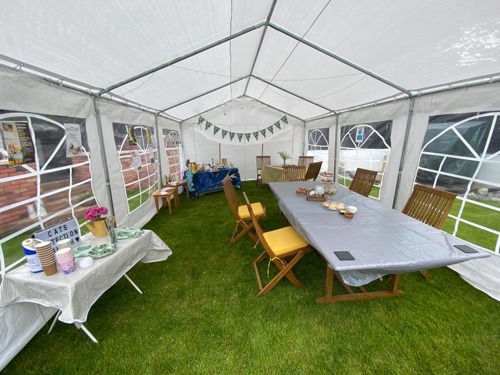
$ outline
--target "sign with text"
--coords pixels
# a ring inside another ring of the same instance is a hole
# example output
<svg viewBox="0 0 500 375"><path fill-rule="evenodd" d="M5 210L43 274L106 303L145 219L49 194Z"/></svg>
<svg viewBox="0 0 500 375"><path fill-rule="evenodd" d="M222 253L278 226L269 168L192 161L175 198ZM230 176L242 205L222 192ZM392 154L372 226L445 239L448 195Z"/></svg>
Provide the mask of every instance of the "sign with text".
<svg viewBox="0 0 500 375"><path fill-rule="evenodd" d="M34 233L33 237L45 241L51 242L53 249L57 251L57 242L64 239L71 239L71 246L73 247L78 245L80 241L80 234L78 225L77 221L73 219L68 221L60 223L43 230Z"/></svg>

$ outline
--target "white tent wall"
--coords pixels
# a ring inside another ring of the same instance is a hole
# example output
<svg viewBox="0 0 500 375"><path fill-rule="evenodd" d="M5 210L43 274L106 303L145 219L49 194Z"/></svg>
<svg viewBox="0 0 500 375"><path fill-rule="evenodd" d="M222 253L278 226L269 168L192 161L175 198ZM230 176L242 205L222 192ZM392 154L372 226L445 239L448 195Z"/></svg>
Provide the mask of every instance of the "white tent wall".
<svg viewBox="0 0 500 375"><path fill-rule="evenodd" d="M392 207L399 173L399 167L404 145L404 139L406 130L409 111L409 100L397 102L378 106L373 106L359 110L340 114L338 123L339 129L337 133L338 137L337 144L340 145L340 127L347 125L355 125L379 121L392 120L391 141L391 150L385 170L380 199L381 203L386 205ZM339 148L338 146L336 156L339 157Z"/></svg>
<svg viewBox="0 0 500 375"><path fill-rule="evenodd" d="M292 157L286 163L297 163L298 157L304 153L304 122L292 116L263 104L256 100L244 97L230 101L200 115L182 122L181 127L185 158L198 163L210 163L214 160L219 160L219 144L220 146L220 158L225 158L239 169L241 180L256 180L256 155L270 155L274 164L283 164L282 160L278 154L279 151L286 151ZM222 130L237 133L253 133L248 141L245 136L240 141L236 135L231 141L229 134L222 138ZM205 122L198 124L200 117L212 124L208 129ZM214 134L214 126L218 126L221 130ZM273 134L265 129L273 127ZM258 132L259 139L255 139L254 132ZM281 129L273 125L277 122L280 124ZM281 121L285 115L287 123ZM266 137L260 132L266 130Z"/></svg>
<svg viewBox="0 0 500 375"><path fill-rule="evenodd" d="M163 136L163 129L174 130L181 134L180 127L180 123L172 120L167 119L163 117L158 116L156 117L158 129L158 150L160 161L161 176L169 176L170 172L169 167L170 167L169 162L165 148L165 142ZM183 165L180 167L184 169ZM156 143L156 136L155 141Z"/></svg>
<svg viewBox="0 0 500 375"><path fill-rule="evenodd" d="M103 137L108 167L109 178L110 187L113 200L114 213L117 221L116 223L118 227L141 227L147 223L156 213L153 200L151 199L130 213L122 173L114 138L113 123L119 123L136 126L144 126L155 128L155 117L153 114L144 112L134 108L130 108L117 104L104 101L100 101L100 113Z"/></svg>
<svg viewBox="0 0 500 375"><path fill-rule="evenodd" d="M49 115L77 117L85 118L91 155L100 155L99 138L96 129L96 122L92 100L88 95L78 93L72 90L49 84L37 78L8 70L0 69L0 109ZM56 309L28 303L23 303L0 308L0 370L7 365L10 361L48 321L56 313ZM94 181L95 193L102 205L108 205L108 201L102 166L100 157L94 157L92 161L92 174Z"/></svg>
<svg viewBox="0 0 500 375"><path fill-rule="evenodd" d="M335 135L337 119L337 116L330 116L306 122L305 132L304 136L305 140L305 149L304 154L307 154L308 140L308 132L313 129L328 128L329 130L329 136L328 143L329 141L328 154L328 162L325 160L323 160L322 170L334 171L335 167L336 148L337 148Z"/></svg>
<svg viewBox="0 0 500 375"><path fill-rule="evenodd" d="M424 138L430 116L445 114L496 111L500 110L500 103L497 96L500 91L500 82L439 93L415 99L414 112L410 128L409 139L405 149L404 164L398 196L396 198L395 208L401 211L412 190ZM500 300L500 276L498 272L500 268L500 256L495 253L489 258L476 260L449 267L461 275L465 280L478 289L486 293L497 300Z"/></svg>

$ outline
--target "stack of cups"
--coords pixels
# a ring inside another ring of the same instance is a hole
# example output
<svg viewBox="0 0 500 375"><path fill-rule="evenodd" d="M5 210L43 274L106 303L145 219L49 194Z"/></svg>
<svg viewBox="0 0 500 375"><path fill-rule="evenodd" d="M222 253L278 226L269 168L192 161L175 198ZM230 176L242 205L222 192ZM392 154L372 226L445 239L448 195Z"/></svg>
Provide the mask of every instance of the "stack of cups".
<svg viewBox="0 0 500 375"><path fill-rule="evenodd" d="M55 256L59 265L59 266L62 270L64 274L68 274L72 273L75 269L75 265L73 252L71 248L69 247L65 247L67 248L62 248L55 253Z"/></svg>
<svg viewBox="0 0 500 375"><path fill-rule="evenodd" d="M64 239L56 242L57 248L57 250L63 249L64 248L71 247L71 239Z"/></svg>
<svg viewBox="0 0 500 375"><path fill-rule="evenodd" d="M52 247L51 243L47 241L43 241L35 245L36 252L41 265L42 269L46 276L51 276L57 273L57 268L56 261Z"/></svg>

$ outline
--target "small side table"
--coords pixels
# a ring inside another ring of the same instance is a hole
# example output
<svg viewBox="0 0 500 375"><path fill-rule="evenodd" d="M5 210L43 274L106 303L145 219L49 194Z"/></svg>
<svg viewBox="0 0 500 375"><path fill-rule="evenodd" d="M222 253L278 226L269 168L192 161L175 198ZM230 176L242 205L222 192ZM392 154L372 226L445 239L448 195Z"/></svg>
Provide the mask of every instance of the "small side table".
<svg viewBox="0 0 500 375"><path fill-rule="evenodd" d="M165 186L170 187L175 187L177 190L180 186L184 186L186 191L188 201L190 200L190 196L188 184L188 180L186 179L182 179L184 180L181 180L173 182L170 182Z"/></svg>
<svg viewBox="0 0 500 375"><path fill-rule="evenodd" d="M153 194L155 205L158 214L160 208L159 205L159 200L161 199L163 200L163 204L167 203L169 211L169 214L172 214L171 205L171 198L173 194L174 204L176 208L177 208L179 204L178 201L178 190L172 187L168 187L161 190L155 191Z"/></svg>

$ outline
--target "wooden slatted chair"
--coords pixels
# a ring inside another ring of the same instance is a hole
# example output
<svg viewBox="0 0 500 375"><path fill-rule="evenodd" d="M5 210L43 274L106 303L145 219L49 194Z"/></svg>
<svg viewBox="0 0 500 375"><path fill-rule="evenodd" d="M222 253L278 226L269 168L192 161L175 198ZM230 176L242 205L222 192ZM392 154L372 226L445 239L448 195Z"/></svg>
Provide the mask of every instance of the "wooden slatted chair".
<svg viewBox="0 0 500 375"><path fill-rule="evenodd" d="M262 167L266 165L271 165L271 156L256 156L256 162L257 174L256 185L259 186L259 181L261 185L262 183Z"/></svg>
<svg viewBox="0 0 500 375"><path fill-rule="evenodd" d="M377 171L370 170L359 168L357 168L349 189L350 190L362 195L368 197L376 179L377 175Z"/></svg>
<svg viewBox="0 0 500 375"><path fill-rule="evenodd" d="M234 229L230 244L237 242L240 239L246 234L251 238L255 244L258 240L257 236L252 231L254 225L246 204L241 203L237 195L229 175L228 175L223 179L222 183L227 202L236 221L236 225ZM266 214L266 208L259 201L251 205L257 219L265 218ZM238 233L239 227L242 230Z"/></svg>
<svg viewBox="0 0 500 375"><path fill-rule="evenodd" d="M312 162L314 162L314 156L299 156L297 165L298 164L299 166L303 166L307 169Z"/></svg>
<svg viewBox="0 0 500 375"><path fill-rule="evenodd" d="M310 163L308 168L307 169L304 179L306 181L312 180L312 181L316 180L316 179L319 174L322 165L322 161L318 161L320 162L314 162Z"/></svg>
<svg viewBox="0 0 500 375"><path fill-rule="evenodd" d="M253 263L259 288L258 296L266 295L284 276L294 285L299 288L305 286L296 277L292 270L297 263L310 249L308 242L298 234L293 227L289 226L266 232L264 232L260 226L258 218L254 213L253 209L244 191L243 194L256 232L260 242L264 248L264 251ZM258 267L261 262L267 259L273 262L279 270L278 274L264 287L262 282Z"/></svg>
<svg viewBox="0 0 500 375"><path fill-rule="evenodd" d="M286 165L288 166L283 166L284 176L284 180L285 182L294 181L304 181L304 180L306 169L304 166L296 166Z"/></svg>
<svg viewBox="0 0 500 375"><path fill-rule="evenodd" d="M405 214L429 225L438 229L440 229L448 216L456 197L456 194L422 185L416 184L407 202L402 211ZM422 270L421 273L427 280L431 278L430 274L426 270Z"/></svg>

